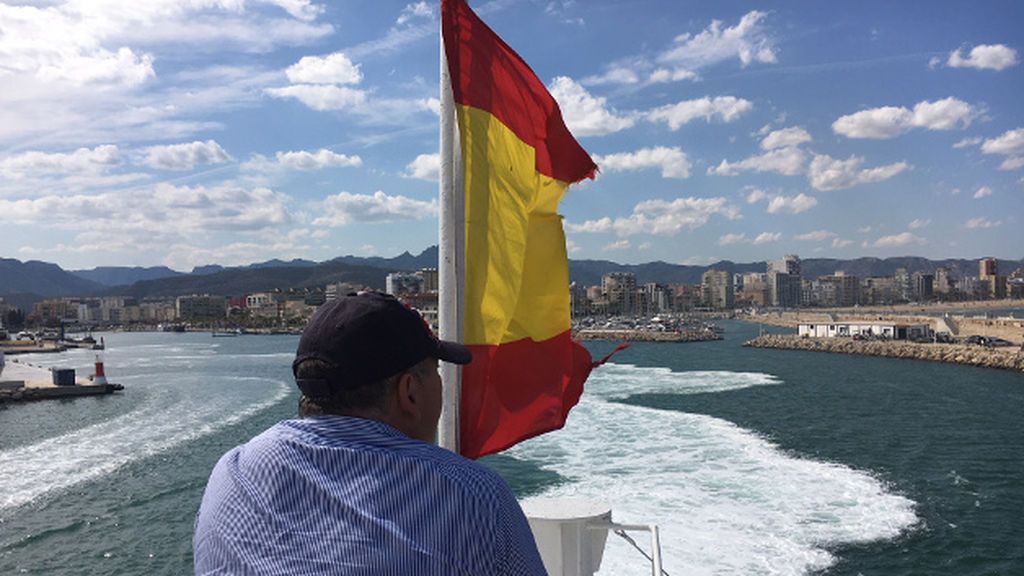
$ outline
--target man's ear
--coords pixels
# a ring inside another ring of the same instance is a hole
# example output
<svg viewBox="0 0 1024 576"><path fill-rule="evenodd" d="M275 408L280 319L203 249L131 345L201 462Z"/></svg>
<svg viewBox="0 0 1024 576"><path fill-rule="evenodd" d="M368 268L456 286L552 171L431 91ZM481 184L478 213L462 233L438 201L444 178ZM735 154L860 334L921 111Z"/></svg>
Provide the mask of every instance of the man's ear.
<svg viewBox="0 0 1024 576"><path fill-rule="evenodd" d="M414 376L412 372L406 372L400 375L396 387L396 407L399 414L405 419L415 422L420 419L421 405L421 387L419 379Z"/></svg>

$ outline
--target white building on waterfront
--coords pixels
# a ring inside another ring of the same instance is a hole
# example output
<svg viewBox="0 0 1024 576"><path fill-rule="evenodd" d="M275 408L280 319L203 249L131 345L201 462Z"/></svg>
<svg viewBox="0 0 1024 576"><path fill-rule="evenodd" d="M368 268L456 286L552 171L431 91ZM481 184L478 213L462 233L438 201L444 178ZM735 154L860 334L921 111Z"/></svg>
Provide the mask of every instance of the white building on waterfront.
<svg viewBox="0 0 1024 576"><path fill-rule="evenodd" d="M878 321L860 321L858 322L809 323L800 323L798 330L799 336L820 338L837 337L865 336L888 339L901 340L930 337L931 330L929 324L918 324Z"/></svg>

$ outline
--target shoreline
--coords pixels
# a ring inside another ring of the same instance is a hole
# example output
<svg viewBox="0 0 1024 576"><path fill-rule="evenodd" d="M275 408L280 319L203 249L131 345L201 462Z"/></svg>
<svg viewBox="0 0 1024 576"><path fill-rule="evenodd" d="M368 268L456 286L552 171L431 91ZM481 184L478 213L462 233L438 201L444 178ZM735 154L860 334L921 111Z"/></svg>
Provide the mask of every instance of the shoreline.
<svg viewBox="0 0 1024 576"><path fill-rule="evenodd" d="M928 343L915 343L904 341L858 341L846 338L806 338L793 335L762 335L744 343L745 347L821 352L915 360L1008 370L1024 374L1024 353L1018 347L990 348L975 345Z"/></svg>

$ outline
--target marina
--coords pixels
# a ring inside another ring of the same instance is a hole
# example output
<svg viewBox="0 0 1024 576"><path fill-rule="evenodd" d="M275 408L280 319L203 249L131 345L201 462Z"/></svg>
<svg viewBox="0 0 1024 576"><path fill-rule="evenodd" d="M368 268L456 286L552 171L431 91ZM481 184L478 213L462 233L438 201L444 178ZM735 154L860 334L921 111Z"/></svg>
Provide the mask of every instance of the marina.
<svg viewBox="0 0 1024 576"><path fill-rule="evenodd" d="M595 372L565 429L530 440L484 462L501 473L520 499L588 497L618 502L612 520L658 524L666 573L823 574L830 576L909 573L1009 574L1024 561L1019 545L1024 533L1015 514L1024 495L1015 479L1021 467L1019 413L1024 407L1022 375L1010 371L839 354L806 354L741 346L759 333L757 325L721 320L723 339L691 347L639 342ZM7 404L0 408L0 483L6 487L0 498L0 571L56 574L103 573L173 575L191 572L191 528L209 469L226 449L245 441L279 420L294 417L297 398L288 368L298 341L293 336L211 339L209 333L168 334L151 332L107 334L106 361L132 393L81 398L65 402ZM600 573L618 576L651 574L639 552L622 539L610 535ZM94 355L81 349L22 358L37 366L61 368L88 366ZM595 359L610 352L614 343L587 342ZM991 560L977 561L978 549L990 550ZM633 535L646 548L643 534Z"/></svg>

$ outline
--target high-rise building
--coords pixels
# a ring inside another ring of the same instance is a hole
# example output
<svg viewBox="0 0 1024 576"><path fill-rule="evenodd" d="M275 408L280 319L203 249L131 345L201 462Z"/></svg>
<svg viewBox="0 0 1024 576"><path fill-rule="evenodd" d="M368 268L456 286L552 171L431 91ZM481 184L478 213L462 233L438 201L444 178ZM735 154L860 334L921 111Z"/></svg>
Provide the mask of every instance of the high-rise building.
<svg viewBox="0 0 1024 576"><path fill-rule="evenodd" d="M998 273L998 263L996 259L992 258L982 258L979 263L979 279L985 279L991 276L996 276Z"/></svg>
<svg viewBox="0 0 1024 576"><path fill-rule="evenodd" d="M802 293L801 262L797 255L787 255L783 259L769 262L767 266L768 282L772 305L779 307L798 307L801 302Z"/></svg>
<svg viewBox="0 0 1024 576"><path fill-rule="evenodd" d="M951 275L949 269L942 267L936 268L934 280L933 289L937 296L944 298L949 296L952 292L954 288L954 283Z"/></svg>
<svg viewBox="0 0 1024 576"><path fill-rule="evenodd" d="M438 270L435 268L423 268L418 273L422 278L423 282L422 291L426 293L434 293L439 291L439 283Z"/></svg>
<svg viewBox="0 0 1024 576"><path fill-rule="evenodd" d="M673 307L672 298L672 293L665 285L654 283L646 283L641 291L644 296L643 300L645 305L643 312L648 315L654 315L672 311Z"/></svg>
<svg viewBox="0 0 1024 576"><path fill-rule="evenodd" d="M818 281L819 289L818 304L827 307L850 307L860 303L861 289L858 277L846 274L842 272L837 272L833 275L820 277Z"/></svg>
<svg viewBox="0 0 1024 576"><path fill-rule="evenodd" d="M1006 297L1006 276L998 276L998 264L996 259L992 258L983 258L979 264L979 280L982 285L982 291L986 293L984 297L998 299Z"/></svg>
<svg viewBox="0 0 1024 576"><path fill-rule="evenodd" d="M920 302L928 301L934 299L934 275L919 271L912 274L912 292L914 300Z"/></svg>
<svg viewBox="0 0 1024 576"><path fill-rule="evenodd" d="M894 279L897 291L897 297L899 301L908 301L911 299L912 293L911 277L906 268L901 267L896 269L894 275Z"/></svg>
<svg viewBox="0 0 1024 576"><path fill-rule="evenodd" d="M711 307L717 310L733 309L734 305L734 294L733 290L732 277L728 272L715 270L712 269L705 272L702 277L702 281L706 303Z"/></svg>
<svg viewBox="0 0 1024 576"><path fill-rule="evenodd" d="M398 296L410 294L419 294L424 292L424 278L418 273L397 272L386 275L386 292L391 295Z"/></svg>
<svg viewBox="0 0 1024 576"><path fill-rule="evenodd" d="M634 273L624 272L615 272L602 275L602 292L608 302L609 313L627 315L635 313L636 291L636 279Z"/></svg>

